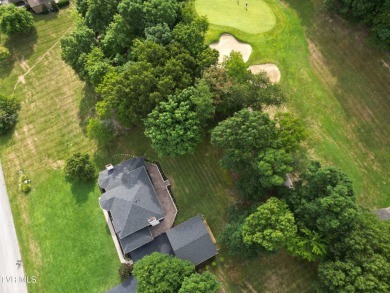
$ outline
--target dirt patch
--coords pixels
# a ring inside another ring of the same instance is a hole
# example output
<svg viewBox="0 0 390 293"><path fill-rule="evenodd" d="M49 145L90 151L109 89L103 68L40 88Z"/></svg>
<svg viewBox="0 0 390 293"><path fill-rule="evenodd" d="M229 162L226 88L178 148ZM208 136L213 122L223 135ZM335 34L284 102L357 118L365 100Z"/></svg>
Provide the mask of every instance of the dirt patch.
<svg viewBox="0 0 390 293"><path fill-rule="evenodd" d="M24 58L23 56L22 59L19 60L19 64L20 66L23 70L24 71L26 72L30 70L30 68L27 62Z"/></svg>
<svg viewBox="0 0 390 293"><path fill-rule="evenodd" d="M21 84L25 84L26 83L24 75L20 75L18 78L18 82L23 83Z"/></svg>
<svg viewBox="0 0 390 293"><path fill-rule="evenodd" d="M269 273L263 278L264 282L264 292L267 293L281 293L286 292L286 283L277 276L279 275L280 277L281 273L279 270L278 275L272 272Z"/></svg>
<svg viewBox="0 0 390 293"><path fill-rule="evenodd" d="M279 68L274 64L270 63L266 63L266 64L253 65L249 67L249 69L253 74L257 74L261 72L265 72L272 83L277 83L279 82L281 78L281 74Z"/></svg>
<svg viewBox="0 0 390 293"><path fill-rule="evenodd" d="M252 52L252 47L248 44L239 41L232 35L225 33L223 34L222 34L218 42L214 43L210 45L210 48L216 49L219 53L219 58L217 62L222 63L225 56L229 56L232 51L235 51L240 52L243 58L244 62L247 62Z"/></svg>

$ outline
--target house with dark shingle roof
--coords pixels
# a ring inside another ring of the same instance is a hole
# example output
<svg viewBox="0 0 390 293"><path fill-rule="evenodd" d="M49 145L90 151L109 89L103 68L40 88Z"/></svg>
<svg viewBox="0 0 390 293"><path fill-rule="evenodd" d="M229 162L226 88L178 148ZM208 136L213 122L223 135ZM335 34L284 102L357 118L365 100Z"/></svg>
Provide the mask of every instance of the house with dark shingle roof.
<svg viewBox="0 0 390 293"><path fill-rule="evenodd" d="M159 252L177 256L177 257L191 261L196 266L215 256L218 252L215 246L215 240L205 221L198 215L173 228L167 230L154 238L151 229L165 219L165 215L148 172L147 167L143 158L138 157L126 161L114 166L107 164L106 169L100 172L98 182L102 194L99 200L100 206L108 215L108 223L114 231L115 237L118 241L123 256L130 256L134 262L153 252Z"/></svg>
<svg viewBox="0 0 390 293"><path fill-rule="evenodd" d="M147 171L143 158L134 158L100 172L98 183L103 193L99 200L101 208L107 211L109 215L123 253L125 255L138 248L148 243L154 239L149 228L157 224L164 219L164 213L158 199Z"/></svg>

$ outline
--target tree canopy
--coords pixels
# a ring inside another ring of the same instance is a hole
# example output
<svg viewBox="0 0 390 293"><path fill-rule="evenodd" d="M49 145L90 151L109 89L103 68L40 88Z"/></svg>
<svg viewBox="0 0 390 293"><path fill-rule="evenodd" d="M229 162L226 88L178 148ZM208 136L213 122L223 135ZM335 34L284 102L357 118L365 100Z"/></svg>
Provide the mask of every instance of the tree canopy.
<svg viewBox="0 0 390 293"><path fill-rule="evenodd" d="M0 5L0 31L5 34L9 35L20 34L26 34L31 32L34 28L34 20L30 12L29 12L24 8L19 8L12 4L7 5Z"/></svg>
<svg viewBox="0 0 390 293"><path fill-rule="evenodd" d="M184 90L179 94L169 96L167 102L162 102L150 113L145 121L145 132L146 136L150 137L152 141L152 148L161 156L172 156L182 155L193 152L198 143L200 142L202 133L202 123L213 115L211 97L207 90L206 84L196 88L191 87Z"/></svg>
<svg viewBox="0 0 390 293"><path fill-rule="evenodd" d="M388 292L390 288L390 224L379 220L376 215L369 211L361 211L358 215L353 227L345 236L331 246L331 256L325 261L320 263L318 271L319 277L322 287L325 291L338 292Z"/></svg>
<svg viewBox="0 0 390 293"><path fill-rule="evenodd" d="M185 278L180 289L177 293L187 293L191 292L202 293L217 293L218 291L221 287L221 285L217 280L214 275L206 271L207 272L205 272L201 274L196 273L191 275L190 277Z"/></svg>
<svg viewBox="0 0 390 293"><path fill-rule="evenodd" d="M353 225L357 214L357 209L355 201L355 196L351 182L348 176L335 167L321 168L320 163L313 163L310 169L304 174L302 174L302 179L295 183L295 188L286 196L286 200L295 215L297 222L301 223L310 230L315 231L328 243L332 243L333 240L338 240L341 236L349 231Z"/></svg>
<svg viewBox="0 0 390 293"><path fill-rule="evenodd" d="M0 134L2 134L8 131L16 124L18 115L19 105L18 101L14 98L10 97L0 94Z"/></svg>
<svg viewBox="0 0 390 293"><path fill-rule="evenodd" d="M186 277L190 277L195 271L195 267L191 262L168 255L155 252L142 258L134 264L133 274L137 280L137 292L160 293L177 293Z"/></svg>
<svg viewBox="0 0 390 293"><path fill-rule="evenodd" d="M289 211L287 205L283 202L276 198L270 198L263 204L259 206L255 212L247 217L243 226L243 236L244 242L250 244L255 243L260 245L269 251L274 252L282 248L295 237L297 230L293 213Z"/></svg>

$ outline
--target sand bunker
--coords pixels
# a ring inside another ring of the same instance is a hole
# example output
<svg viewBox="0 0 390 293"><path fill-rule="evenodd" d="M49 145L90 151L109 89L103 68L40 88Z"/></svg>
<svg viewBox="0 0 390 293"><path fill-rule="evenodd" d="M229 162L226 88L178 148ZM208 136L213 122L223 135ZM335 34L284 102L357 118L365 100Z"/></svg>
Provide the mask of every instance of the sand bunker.
<svg viewBox="0 0 390 293"><path fill-rule="evenodd" d="M223 60L225 56L229 56L232 51L236 51L241 53L243 58L244 62L247 62L249 58L252 51L252 47L248 44L240 42L233 36L229 34L225 33L223 34L222 34L218 42L210 45L211 48L216 49L219 53L219 57L218 61L220 64Z"/></svg>
<svg viewBox="0 0 390 293"><path fill-rule="evenodd" d="M254 74L256 74L262 72L262 71L266 73L272 83L277 83L279 82L281 78L281 74L279 68L274 64L270 63L266 63L266 64L255 65L249 66L249 70Z"/></svg>

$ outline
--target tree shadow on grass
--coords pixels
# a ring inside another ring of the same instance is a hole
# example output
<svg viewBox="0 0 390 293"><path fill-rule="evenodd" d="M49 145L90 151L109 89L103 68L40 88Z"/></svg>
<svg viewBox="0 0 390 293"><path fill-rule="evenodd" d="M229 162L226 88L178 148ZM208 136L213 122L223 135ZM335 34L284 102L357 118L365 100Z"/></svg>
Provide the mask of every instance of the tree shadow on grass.
<svg viewBox="0 0 390 293"><path fill-rule="evenodd" d="M78 114L79 120L79 124L82 129L85 134L86 132L86 126L88 122L89 118L93 116L95 112L95 106L98 100L93 86L86 83L84 86L83 91L83 95L79 105L79 110Z"/></svg>
<svg viewBox="0 0 390 293"><path fill-rule="evenodd" d="M84 181L69 179L71 178L66 178L67 181L71 183L71 192L75 199L77 204L81 204L85 203L88 199L89 195L92 193L95 188L95 184L96 184L95 180Z"/></svg>
<svg viewBox="0 0 390 293"><path fill-rule="evenodd" d="M27 66L24 62L29 59L34 52L34 48L37 41L37 33L35 29L33 31L27 34L19 34L12 36L8 37L4 43L4 46L10 51L11 55L10 59L2 63L0 67L0 78L6 78L10 73L14 67L16 62L18 62L24 71L28 70Z"/></svg>

